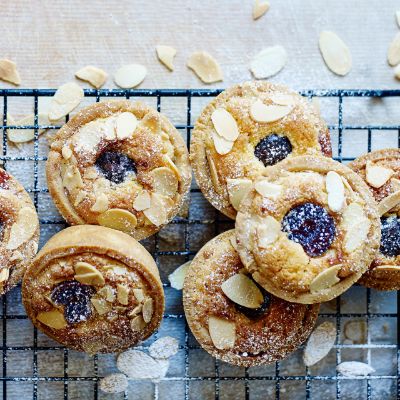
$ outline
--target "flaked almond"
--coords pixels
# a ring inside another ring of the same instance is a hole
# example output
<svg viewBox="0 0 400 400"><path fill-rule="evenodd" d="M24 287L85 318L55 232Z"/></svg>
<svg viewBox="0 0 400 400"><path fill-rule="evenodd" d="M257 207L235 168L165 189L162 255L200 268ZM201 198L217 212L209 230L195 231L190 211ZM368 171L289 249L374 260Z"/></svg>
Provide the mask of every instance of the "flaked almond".
<svg viewBox="0 0 400 400"><path fill-rule="evenodd" d="M375 272L387 272L400 271L400 266L394 265L378 265L380 266L376 266L373 270Z"/></svg>
<svg viewBox="0 0 400 400"><path fill-rule="evenodd" d="M98 291L97 293L107 301L111 303L114 302L115 298L114 289L111 287L107 285L105 286L99 290Z"/></svg>
<svg viewBox="0 0 400 400"><path fill-rule="evenodd" d="M70 147L66 145L65 144L62 148L62 157L66 160L70 159L72 155L72 151Z"/></svg>
<svg viewBox="0 0 400 400"><path fill-rule="evenodd" d="M256 79L264 79L275 75L281 71L284 67L287 61L287 55L286 51L284 47L278 45L266 48L260 51L252 60L250 66L250 70Z"/></svg>
<svg viewBox="0 0 400 400"><path fill-rule="evenodd" d="M392 41L388 49L388 52L387 57L389 65L394 66L398 65L400 62L400 32L396 34L396 35Z"/></svg>
<svg viewBox="0 0 400 400"><path fill-rule="evenodd" d="M262 180L258 180L254 185L255 189L261 196L273 199L277 199L281 193L282 189L282 185L274 184L265 179Z"/></svg>
<svg viewBox="0 0 400 400"><path fill-rule="evenodd" d="M33 140L35 131L34 129L7 129L7 135L8 139L14 143L25 143ZM17 126L30 126L35 125L35 116L31 114L13 123ZM48 114L40 113L39 112L37 124L39 125L46 126L51 125L47 115ZM39 135L46 131L46 129L38 129L38 133Z"/></svg>
<svg viewBox="0 0 400 400"><path fill-rule="evenodd" d="M342 225L345 230L348 230L353 226L361 219L365 218L365 216L363 208L360 204L353 202L352 202L344 209L342 217Z"/></svg>
<svg viewBox="0 0 400 400"><path fill-rule="evenodd" d="M169 70L173 71L174 69L173 61L175 56L177 52L176 49L170 46L162 45L158 45L157 47L156 45L156 50L157 56L161 63L165 65Z"/></svg>
<svg viewBox="0 0 400 400"><path fill-rule="evenodd" d="M138 302L142 302L144 300L144 296L143 289L138 288L134 288L133 291L134 296Z"/></svg>
<svg viewBox="0 0 400 400"><path fill-rule="evenodd" d="M214 110L211 116L212 121L215 129L218 134L224 138L229 141L235 141L239 135L238 127L236 121L230 113L226 109L222 108L217 108L219 109Z"/></svg>
<svg viewBox="0 0 400 400"><path fill-rule="evenodd" d="M103 315L107 313L111 310L111 305L104 299L100 299L92 298L91 301L92 304L95 309L99 315Z"/></svg>
<svg viewBox="0 0 400 400"><path fill-rule="evenodd" d="M143 318L146 323L148 323L151 321L153 314L153 299L151 298L146 298L143 304L142 312Z"/></svg>
<svg viewBox="0 0 400 400"><path fill-rule="evenodd" d="M177 290L183 290L184 280L187 272L190 266L191 262L192 261L188 261L180 266L172 273L168 276L168 280L170 281L171 287Z"/></svg>
<svg viewBox="0 0 400 400"><path fill-rule="evenodd" d="M80 262L75 263L74 268L75 272L74 279L81 283L89 285L95 285L102 286L105 284L105 280L101 272L94 266L86 262Z"/></svg>
<svg viewBox="0 0 400 400"><path fill-rule="evenodd" d="M349 253L350 253L360 247L366 241L369 231L371 223L368 218L364 217L364 218L360 220L347 231L345 235L344 242L344 250Z"/></svg>
<svg viewBox="0 0 400 400"><path fill-rule="evenodd" d="M48 117L50 121L55 121L65 116L75 109L80 103L84 97L84 93L81 87L74 82L70 82L63 85L59 87L53 97L49 108Z"/></svg>
<svg viewBox="0 0 400 400"><path fill-rule="evenodd" d="M375 188L379 188L385 184L392 176L395 173L392 169L377 165L373 165L369 160L366 165L366 180L368 184Z"/></svg>
<svg viewBox="0 0 400 400"><path fill-rule="evenodd" d="M108 227L114 229L119 230L126 233L131 234L133 233L137 225L137 220L136 216L127 210L121 209L115 208L117 209L110 209L98 216L97 220L100 225Z"/></svg>
<svg viewBox="0 0 400 400"><path fill-rule="evenodd" d="M162 368L159 362L160 360L156 360L151 357L147 354L141 351L135 350L129 350L119 354L117 360L117 368L131 379L155 379L159 378L162 374Z"/></svg>
<svg viewBox="0 0 400 400"><path fill-rule="evenodd" d="M133 318L132 318L130 322L130 326L132 331L137 332L142 331L146 326L146 324L142 316L143 315L138 315Z"/></svg>
<svg viewBox="0 0 400 400"><path fill-rule="evenodd" d="M341 210L344 204L345 198L345 191L343 182L339 174L333 171L329 171L326 176L326 188L328 195L328 205L331 211L337 212Z"/></svg>
<svg viewBox="0 0 400 400"><path fill-rule="evenodd" d="M84 199L88 197L88 193L86 191L82 190L77 193L74 203L74 206L77 207Z"/></svg>
<svg viewBox="0 0 400 400"><path fill-rule="evenodd" d="M101 193L101 194L97 196L95 203L93 205L90 210L93 212L105 212L109 207L109 201L107 195L103 193Z"/></svg>
<svg viewBox="0 0 400 400"><path fill-rule="evenodd" d="M178 167L176 165L173 161L167 154L163 155L163 160L166 166L168 166L176 175L178 180L182 179L181 178L181 174Z"/></svg>
<svg viewBox="0 0 400 400"><path fill-rule="evenodd" d="M8 280L10 272L11 271L7 268L2 268L0 272L0 283L2 283Z"/></svg>
<svg viewBox="0 0 400 400"><path fill-rule="evenodd" d="M250 114L253 120L260 122L274 122L279 120L283 118L291 112L292 108L291 106L271 105L266 105L260 100L256 100L251 106L250 110Z"/></svg>
<svg viewBox="0 0 400 400"><path fill-rule="evenodd" d="M128 286L120 284L117 284L117 299L119 303L123 305L127 305L129 302L129 291L130 291Z"/></svg>
<svg viewBox="0 0 400 400"><path fill-rule="evenodd" d="M167 218L168 216L166 208L159 194L155 193L151 193L151 200L150 207L143 211L144 214L151 223L157 226L161 226L167 222Z"/></svg>
<svg viewBox="0 0 400 400"><path fill-rule="evenodd" d="M155 192L165 196L173 198L178 192L178 187L179 183L175 173L170 169L166 167L160 167L152 170L149 174L153 179L153 188Z"/></svg>
<svg viewBox="0 0 400 400"><path fill-rule="evenodd" d="M278 91L277 93L273 93L270 97L270 98L274 104L281 105L294 105L295 103L295 96L291 94L279 93Z"/></svg>
<svg viewBox="0 0 400 400"><path fill-rule="evenodd" d="M252 188L253 184L251 180L245 178L241 178L233 179L227 178L227 189L229 197L229 200L233 207L238 211L240 206L240 204L243 199L249 192Z"/></svg>
<svg viewBox="0 0 400 400"><path fill-rule="evenodd" d="M64 174L62 182L63 182L63 186L70 192L77 188L83 188L84 186L80 172L76 165L68 165Z"/></svg>
<svg viewBox="0 0 400 400"><path fill-rule="evenodd" d="M324 290L333 286L340 281L337 275L340 270L342 265L338 264L328 268L320 272L313 280L310 285L309 289L312 294L320 292Z"/></svg>
<svg viewBox="0 0 400 400"><path fill-rule="evenodd" d="M85 81L89 83L93 86L98 89L102 87L106 81L107 79L107 73L103 70L94 66L89 65L82 68L75 73L75 76L79 79Z"/></svg>
<svg viewBox="0 0 400 400"><path fill-rule="evenodd" d="M223 75L220 67L217 61L208 53L204 51L201 51L192 53L187 62L187 66L194 71L197 76L205 83L213 83L218 81L222 81Z"/></svg>
<svg viewBox="0 0 400 400"><path fill-rule="evenodd" d="M349 361L347 362L343 362L336 366L337 373L338 372L344 376L352 377L357 376L366 376L374 372L376 370L367 364L361 362L353 361Z"/></svg>
<svg viewBox="0 0 400 400"><path fill-rule="evenodd" d="M352 65L352 59L350 51L346 44L339 37L336 33L329 31L324 31L320 33L319 42L319 47L323 58L328 68L333 72L338 75L343 76L349 73L351 69Z"/></svg>
<svg viewBox="0 0 400 400"><path fill-rule="evenodd" d="M20 85L21 81L20 76L15 63L13 61L6 59L1 59L0 62L0 78L1 80L9 82L15 85Z"/></svg>
<svg viewBox="0 0 400 400"><path fill-rule="evenodd" d="M115 126L117 139L123 140L124 139L131 137L133 133L137 126L138 122L136 117L133 113L129 112L124 112L120 114L119 114L116 120L116 128Z"/></svg>
<svg viewBox="0 0 400 400"><path fill-rule="evenodd" d="M254 20L256 20L262 16L268 11L270 7L270 3L267 1L255 0L254 4L253 9L252 15Z"/></svg>
<svg viewBox="0 0 400 400"><path fill-rule="evenodd" d="M277 240L279 235L281 231L281 226L279 222L274 218L268 215L262 222L257 225L256 231L258 242L258 246L261 248L266 248Z"/></svg>
<svg viewBox="0 0 400 400"><path fill-rule="evenodd" d="M11 226L9 238L5 248L8 250L15 250L20 246L28 241L34 235L38 228L38 219L36 213L34 209L30 207L24 207L19 210L16 222Z"/></svg>
<svg viewBox="0 0 400 400"><path fill-rule="evenodd" d="M229 239L230 243L236 252L237 250L237 240L235 235L231 236Z"/></svg>
<svg viewBox="0 0 400 400"><path fill-rule="evenodd" d="M179 345L178 340L169 336L165 336L158 339L153 343L149 346L149 352L150 356L156 359L167 359L171 357L177 353L179 349Z"/></svg>
<svg viewBox="0 0 400 400"><path fill-rule="evenodd" d="M209 331L211 339L213 343L216 348L222 350L229 349L233 347L236 339L236 332L235 323L215 316L210 316L208 322Z"/></svg>
<svg viewBox="0 0 400 400"><path fill-rule="evenodd" d="M261 306L262 302L263 304L264 297L260 290L254 282L254 281L247 276L243 274L235 274L228 279L222 283L221 288L225 295L231 300L237 304L248 308L255 309Z"/></svg>
<svg viewBox="0 0 400 400"><path fill-rule="evenodd" d="M210 172L211 181L213 185L215 191L219 192L220 185L217 168L216 167L211 155L210 155L208 151L206 152L206 156Z"/></svg>
<svg viewBox="0 0 400 400"><path fill-rule="evenodd" d="M400 190L391 194L382 200L378 205L378 211L381 216L385 214L396 206L400 203Z"/></svg>
<svg viewBox="0 0 400 400"><path fill-rule="evenodd" d="M145 66L138 64L129 64L131 65L126 65L117 70L114 76L114 81L119 87L127 89L136 87L146 78L147 70Z"/></svg>
<svg viewBox="0 0 400 400"><path fill-rule="evenodd" d="M151 200L149 192L145 190L142 190L136 197L133 203L133 208L138 211L142 211L148 209L150 206Z"/></svg>
<svg viewBox="0 0 400 400"><path fill-rule="evenodd" d="M36 318L39 321L43 324L50 327L51 328L58 329L62 329L66 327L67 323L64 317L63 313L55 309L50 311L44 312L39 312Z"/></svg>
<svg viewBox="0 0 400 400"><path fill-rule="evenodd" d="M138 304L133 310L129 312L128 317L131 318L135 317L142 312L142 308L143 306L142 304Z"/></svg>
<svg viewBox="0 0 400 400"><path fill-rule="evenodd" d="M219 135L213 130L212 132L212 136L215 148L217 153L221 155L224 155L229 153L232 149L234 142L232 141L227 140L221 136Z"/></svg>

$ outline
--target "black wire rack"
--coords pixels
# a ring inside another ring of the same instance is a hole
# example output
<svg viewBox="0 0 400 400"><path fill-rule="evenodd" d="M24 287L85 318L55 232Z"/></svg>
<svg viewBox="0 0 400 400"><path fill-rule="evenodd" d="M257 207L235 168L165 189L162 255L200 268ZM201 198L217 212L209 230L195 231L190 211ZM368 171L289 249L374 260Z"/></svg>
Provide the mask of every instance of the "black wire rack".
<svg viewBox="0 0 400 400"><path fill-rule="evenodd" d="M167 307L163 323L182 324L182 336L180 346L181 357L177 362L181 364L178 372L171 371L161 382L141 387L140 385L130 386L126 393L111 398L152 398L156 399L171 398L170 391L173 385L179 385L178 394L172 398L195 399L258 399L264 398L287 399L319 399L323 398L346 399L389 399L400 398L400 328L396 313L400 304L400 295L394 298L394 309L377 311L372 308L374 291L365 288L365 306L362 312L349 310L343 311L340 298L336 299L333 312L328 312L324 308L320 314L320 319L332 321L336 326L337 341L332 351L334 367L343 361L342 354L345 350L352 349L366 352L366 361L371 362L371 352L392 351L395 368L391 373L378 373L365 377L350 378L342 376L333 369L316 373L313 368L299 367L303 373L285 373L282 360L266 370L258 369L230 368L226 373L224 364L216 360L209 361L202 373L196 373L191 369L192 351L202 351L191 335L185 322L181 304L165 276L163 280L167 298ZM91 357L88 362L92 364L92 373L84 376L70 371L70 357L73 352L54 342L43 346L38 330L32 327L32 342L19 345L9 345L17 328L9 321L28 320L24 311L14 312L14 305L19 296L19 287L3 297L0 309L2 323L2 366L0 379L3 399L22 398L44 399L105 398L97 386L102 376L102 356ZM39 165L46 161L46 154L41 154L39 147L39 129L57 130L61 127L56 125L46 126L38 125L39 99L54 96L54 89L0 89L0 98L3 102L3 122L1 126L3 136L1 160L5 169L13 162L30 162L29 168L33 168L33 182L24 186L31 195L37 210L40 205L41 194L49 193ZM346 98L364 98L379 99L389 97L400 97L400 90L305 90L300 93L309 98L315 97L335 99L337 122L328 127L337 135L335 159L346 162L354 158L344 155L344 131L365 131L366 149L371 152L374 131L391 131L397 138L396 146L400 147L400 124L346 124L343 117ZM182 89L142 90L91 90L85 89L85 100L98 102L110 98L147 98L154 102L158 110L162 111L171 98L183 100L185 109L185 116L176 126L189 143L195 117L192 112L194 101L216 97L222 90ZM193 247L194 236L192 228L207 227L214 235L232 227L232 223L216 211L212 211L211 218L196 213L193 217L190 206L188 215L178 217L171 223L182 228L183 241L180 250L161 249L159 235L154 236L146 242L162 272L166 258L176 257L183 262L192 258L198 249ZM29 99L34 117L34 125L17 126L8 123L9 102L16 97ZM34 129L33 155L22 155L11 151L6 132L13 129ZM343 319L364 319L367 327L367 337L365 343L349 344L342 341ZM388 343L374 343L371 339L371 323L381 317L393 322L396 332L395 339ZM42 352L56 352L62 355L62 372L41 374L39 358ZM30 373L19 372L18 365L10 370L10 359L17 352L29 352L32 356ZM40 215L41 231L52 225L65 226L60 216L56 212L52 217ZM386 396L374 391L374 383L378 380L391 387ZM62 387L55 393L40 390L41 386L58 382ZM319 388L321 383L329 384L331 389L328 396ZM18 386L28 383L28 390L22 395L18 393ZM349 381L356 382L350 392L342 389ZM173 294L177 304L168 307L169 297ZM199 189L193 185L191 195L201 196ZM294 391L286 390L286 384L297 384ZM89 383L89 390L81 393L80 386ZM208 389L203 391L195 383L205 383ZM138 348L146 350L150 341L146 341ZM227 387L234 388L234 393L226 391Z"/></svg>

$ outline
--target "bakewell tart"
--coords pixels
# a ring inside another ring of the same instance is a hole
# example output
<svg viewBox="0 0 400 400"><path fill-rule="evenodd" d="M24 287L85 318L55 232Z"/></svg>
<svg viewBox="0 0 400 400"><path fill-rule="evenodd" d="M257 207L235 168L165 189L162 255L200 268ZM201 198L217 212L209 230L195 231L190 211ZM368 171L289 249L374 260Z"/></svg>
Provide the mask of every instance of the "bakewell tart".
<svg viewBox="0 0 400 400"><path fill-rule="evenodd" d="M378 204L378 208L381 218L381 241L379 251L368 270L361 278L359 282L365 286L381 290L400 290L400 284L400 173L400 149L384 149L369 153L358 158L348 165L364 179Z"/></svg>
<svg viewBox="0 0 400 400"><path fill-rule="evenodd" d="M91 354L117 352L132 346L150 336L158 327L162 319L164 307L164 294L157 267L153 259L143 246L130 236L122 232L105 227L89 225L82 225L67 228L53 236L40 251L29 266L23 280L22 289L23 302L28 316L36 327L55 340L71 348Z"/></svg>
<svg viewBox="0 0 400 400"><path fill-rule="evenodd" d="M196 181L204 195L211 204L230 218L235 218L243 193L249 190L255 177L266 168L285 159L304 154L331 156L331 147L329 131L325 123L316 112L314 107L304 98L297 93L283 86L261 81L259 82L248 82L234 86L224 91L206 106L197 120L191 137L190 155Z"/></svg>
<svg viewBox="0 0 400 400"><path fill-rule="evenodd" d="M235 248L235 232L231 230L221 234L210 241L198 252L191 264L185 278L183 292L184 309L190 329L201 346L213 356L231 364L246 367L267 364L284 358L306 340L312 329L317 318L319 308L318 304L306 305L287 302L272 295L259 286L246 271Z"/></svg>
<svg viewBox="0 0 400 400"><path fill-rule="evenodd" d="M183 203L191 182L191 172L187 149L182 137L166 117L142 103L123 100L97 103L83 109L58 131L51 146L46 167L47 179L49 190L58 209L69 224L97 224L119 230L129 234L138 240L142 239L156 232L176 215Z"/></svg>
<svg viewBox="0 0 400 400"><path fill-rule="evenodd" d="M331 300L342 293L361 277L375 257L380 241L380 223L377 205L364 181L348 167L326 157L301 156L288 159L266 170L254 183L254 187L243 200L236 221L237 247L242 261L255 281L271 293L288 301L308 304Z"/></svg>
<svg viewBox="0 0 400 400"><path fill-rule="evenodd" d="M1 211L0 226L0 257L1 261L0 274L0 294L4 294L17 284L22 278L27 266L38 250L39 232L39 220L33 203L29 195L18 181L14 177L4 170L0 168L0 207Z"/></svg>

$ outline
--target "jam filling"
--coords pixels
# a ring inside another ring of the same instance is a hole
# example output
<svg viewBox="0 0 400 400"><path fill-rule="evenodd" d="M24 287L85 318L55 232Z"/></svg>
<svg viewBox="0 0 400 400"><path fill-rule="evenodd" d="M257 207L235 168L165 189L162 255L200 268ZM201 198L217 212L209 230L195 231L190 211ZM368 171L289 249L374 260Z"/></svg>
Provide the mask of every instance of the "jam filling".
<svg viewBox="0 0 400 400"><path fill-rule="evenodd" d="M95 164L100 173L107 179L112 182L118 184L123 182L129 174L136 174L137 171L136 166L133 160L124 154L117 152L109 151L105 151L98 157Z"/></svg>
<svg viewBox="0 0 400 400"><path fill-rule="evenodd" d="M292 145L287 137L275 134L271 134L262 139L256 146L254 152L255 156L266 166L270 166L275 164L285 159L292 151Z"/></svg>
<svg viewBox="0 0 400 400"><path fill-rule="evenodd" d="M400 254L400 219L394 216L393 217L381 218L381 239L380 252L384 255L390 257L394 257Z"/></svg>
<svg viewBox="0 0 400 400"><path fill-rule="evenodd" d="M265 314L269 307L270 306L271 298L268 292L263 288L255 282L253 282L257 285L264 297L262 304L258 308L254 309L245 307L235 303L236 309L240 312L247 316L250 319L257 319L261 317Z"/></svg>

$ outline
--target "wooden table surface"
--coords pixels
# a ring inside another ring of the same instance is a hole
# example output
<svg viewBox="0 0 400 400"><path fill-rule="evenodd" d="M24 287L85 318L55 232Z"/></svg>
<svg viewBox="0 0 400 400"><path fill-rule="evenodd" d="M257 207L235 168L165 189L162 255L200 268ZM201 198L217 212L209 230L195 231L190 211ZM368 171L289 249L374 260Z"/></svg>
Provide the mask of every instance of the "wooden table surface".
<svg viewBox="0 0 400 400"><path fill-rule="evenodd" d="M155 0L149 1L117 0L101 1L89 0L51 1L27 0L3 1L1 5L0 21L2 32L0 58L6 57L16 62L22 78L21 87L55 87L74 79L75 71L88 64L99 66L107 71L110 76L105 87L115 87L111 76L120 66L130 63L143 63L148 69L148 74L140 88L206 87L186 66L186 60L193 50L206 50L220 62L225 80L208 87L224 87L252 78L247 66L253 55L265 47L278 44L283 45L288 53L288 62L284 70L272 79L297 88L400 88L386 59L388 45L399 29L395 20L395 11L400 8L399 1L392 0L271 0L270 12L255 22L251 16L253 0L207 0L197 1ZM336 76L326 68L318 50L318 37L321 30L333 30L349 45L353 59L353 69L345 78ZM175 62L176 68L172 73L157 61L154 47L159 44L174 46L178 51ZM1 81L0 87L13 87Z"/></svg>

